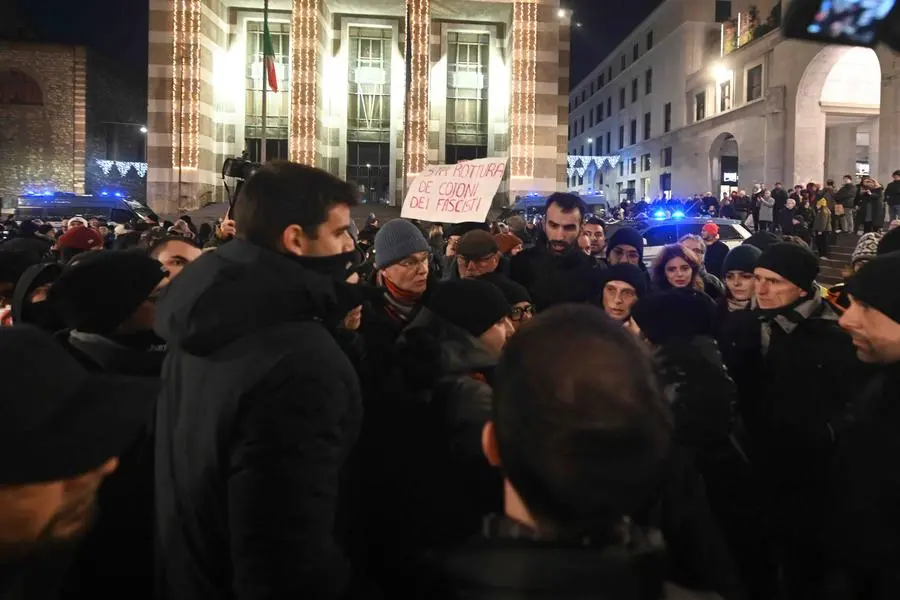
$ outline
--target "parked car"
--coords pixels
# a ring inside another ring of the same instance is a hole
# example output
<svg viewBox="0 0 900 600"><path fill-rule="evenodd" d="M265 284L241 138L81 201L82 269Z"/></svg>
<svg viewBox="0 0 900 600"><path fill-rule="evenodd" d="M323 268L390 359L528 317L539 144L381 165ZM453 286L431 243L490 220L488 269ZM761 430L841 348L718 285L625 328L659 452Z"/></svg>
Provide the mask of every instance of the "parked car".
<svg viewBox="0 0 900 600"><path fill-rule="evenodd" d="M644 239L643 261L649 266L653 261L663 246L677 243L680 238L688 234L700 235L703 226L708 223L714 223L718 225L720 239L730 248L735 248L752 235L738 220L715 218L705 218L686 217L682 218L657 218L619 221L608 226L606 234L607 239L619 228L626 226L632 227L640 232Z"/></svg>

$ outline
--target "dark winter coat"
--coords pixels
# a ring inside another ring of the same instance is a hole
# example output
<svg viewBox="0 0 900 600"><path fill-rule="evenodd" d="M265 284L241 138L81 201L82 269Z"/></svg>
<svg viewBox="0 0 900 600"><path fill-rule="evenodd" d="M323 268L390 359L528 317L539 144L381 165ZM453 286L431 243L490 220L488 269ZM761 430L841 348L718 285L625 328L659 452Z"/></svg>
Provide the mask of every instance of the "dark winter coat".
<svg viewBox="0 0 900 600"><path fill-rule="evenodd" d="M38 263L50 259L52 256L51 250L52 244L51 240L33 235L11 238L0 246L0 250L21 252L27 255L30 263Z"/></svg>
<svg viewBox="0 0 900 600"><path fill-rule="evenodd" d="M896 206L900 205L900 181L894 180L887 184L884 193L885 202L890 206Z"/></svg>
<svg viewBox="0 0 900 600"><path fill-rule="evenodd" d="M895 364L885 368L869 381L857 397L857 414L860 420L844 434L837 447L830 511L827 522L828 547L835 570L844 575L856 590L870 590L866 593L844 594L843 598L883 600L900 597L900 573L897 568L900 560L900 474L894 467L900 459L900 403L897 398L900 387L900 365Z"/></svg>
<svg viewBox="0 0 900 600"><path fill-rule="evenodd" d="M771 198L775 201L774 208L775 211L779 211L785 208L788 198L788 194L786 190L782 188L773 188L771 191Z"/></svg>
<svg viewBox="0 0 900 600"><path fill-rule="evenodd" d="M544 244L539 244L532 248L521 252L512 258L510 265L510 278L527 289L538 311L545 310L557 304L569 302L581 303L589 300L591 291L591 275L595 262L577 248L562 255L553 255Z"/></svg>
<svg viewBox="0 0 900 600"><path fill-rule="evenodd" d="M362 412L359 383L352 365L330 333L351 308L342 301L339 284L302 266L298 260L236 239L192 263L168 286L157 306L157 331L170 343L163 373L165 385L157 411L156 462L156 511L158 538L158 590L163 597L219 599L236 598L339 598L350 581L349 569L335 537L340 471L357 437Z"/></svg>
<svg viewBox="0 0 900 600"><path fill-rule="evenodd" d="M394 590L408 568L409 561L429 548L441 548L460 543L478 532L482 516L502 509L502 481L499 471L489 466L482 453L481 437L484 424L491 418L493 393L488 381L498 360L479 340L423 308L398 339L393 373L386 383L383 404L367 413L378 426L366 424L365 457L367 479L366 500L370 513L366 520L370 531L370 560L383 561L372 574L389 591Z"/></svg>
<svg viewBox="0 0 900 600"><path fill-rule="evenodd" d="M509 525L504 532L489 532L471 540L435 562L432 572L426 577L429 589L419 590L415 598L422 600L506 600L510 599L601 600L712 600L720 596L685 590L667 582L666 563L666 547L658 531L635 530L629 544L619 544L602 547L559 541L537 540L517 533L522 526Z"/></svg>
<svg viewBox="0 0 900 600"><path fill-rule="evenodd" d="M730 249L724 242L718 240L711 245L707 245L704 259L704 263L707 271L719 279L724 279L723 267L725 259Z"/></svg>
<svg viewBox="0 0 900 600"><path fill-rule="evenodd" d="M857 221L864 222L871 222L876 227L884 226L886 209L883 197L883 188L872 189L870 194L864 194L862 189L857 197L857 203L859 207L857 215Z"/></svg>
<svg viewBox="0 0 900 600"><path fill-rule="evenodd" d="M858 189L856 185L852 183L847 183L842 185L842 187L837 190L834 195L834 201L842 205L847 211L854 207L856 196L858 192Z"/></svg>

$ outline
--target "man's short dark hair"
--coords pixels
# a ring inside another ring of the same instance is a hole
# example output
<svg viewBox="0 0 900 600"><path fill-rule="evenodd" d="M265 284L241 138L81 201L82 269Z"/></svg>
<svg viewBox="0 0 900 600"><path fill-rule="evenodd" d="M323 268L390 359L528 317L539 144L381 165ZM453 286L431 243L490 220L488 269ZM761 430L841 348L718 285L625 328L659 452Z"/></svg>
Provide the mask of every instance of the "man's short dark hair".
<svg viewBox="0 0 900 600"><path fill-rule="evenodd" d="M601 218L595 215L588 215L585 219L584 224L596 225L600 225L605 232L605 224Z"/></svg>
<svg viewBox="0 0 900 600"><path fill-rule="evenodd" d="M844 179L848 179L852 181L853 180L853 176L849 174L845 174L843 177Z"/></svg>
<svg viewBox="0 0 900 600"><path fill-rule="evenodd" d="M557 307L538 316L511 339L496 371L493 419L504 476L509 480L540 527L574 535L604 535L625 515L637 510L651 497L662 471L671 435L671 420L649 354L632 334L596 307L572 305Z"/></svg>
<svg viewBox="0 0 900 600"><path fill-rule="evenodd" d="M147 249L147 255L153 258L157 258L158 256L170 242L177 241L199 248L199 245L194 240L181 236L167 234L161 237L150 240Z"/></svg>
<svg viewBox="0 0 900 600"><path fill-rule="evenodd" d="M327 221L329 212L335 205L355 206L358 201L358 193L355 187L323 170L309 166L285 161L273 161L264 165L251 176L242 187L235 204L233 213L237 231L236 237L266 248L277 249L284 229L292 225L299 225L308 237L315 238L318 227Z"/></svg>
<svg viewBox="0 0 900 600"><path fill-rule="evenodd" d="M576 210L579 212L579 218L583 219L586 212L586 206L579 196L568 193L557 192L550 195L547 200L545 206L545 215L552 204L556 204L565 213L569 213Z"/></svg>
<svg viewBox="0 0 900 600"><path fill-rule="evenodd" d="M892 177L896 177L900 176L900 170L896 170L892 173Z"/></svg>

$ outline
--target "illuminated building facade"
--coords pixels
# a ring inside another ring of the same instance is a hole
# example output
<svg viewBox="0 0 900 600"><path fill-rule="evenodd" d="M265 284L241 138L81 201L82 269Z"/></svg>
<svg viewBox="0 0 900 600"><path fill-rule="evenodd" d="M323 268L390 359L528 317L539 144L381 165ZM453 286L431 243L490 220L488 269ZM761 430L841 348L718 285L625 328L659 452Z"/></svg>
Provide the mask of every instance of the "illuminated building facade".
<svg viewBox="0 0 900 600"><path fill-rule="evenodd" d="M498 202L529 192L548 193L565 188L570 14L560 9L559 0L270 0L269 23L275 54L278 90L267 92L265 124L262 116L263 64L263 0L150 0L148 156L148 200L157 211L168 213L226 199L220 174L223 161L246 150L251 160L260 160L264 126L267 159L283 158L317 166L361 185L367 202L399 203L408 184L424 166L482 157L509 157L509 168Z"/></svg>

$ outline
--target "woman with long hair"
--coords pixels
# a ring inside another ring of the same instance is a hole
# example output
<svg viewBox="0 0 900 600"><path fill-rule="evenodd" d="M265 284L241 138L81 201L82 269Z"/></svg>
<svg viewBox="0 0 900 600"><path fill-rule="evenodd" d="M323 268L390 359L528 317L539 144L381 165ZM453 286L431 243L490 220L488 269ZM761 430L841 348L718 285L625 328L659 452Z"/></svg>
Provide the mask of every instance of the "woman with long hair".
<svg viewBox="0 0 900 600"><path fill-rule="evenodd" d="M878 181L871 177L864 177L860 184L859 191L856 202L858 207L858 215L864 223L864 233L877 232L881 231L884 227L885 215L885 206L883 196L884 188Z"/></svg>
<svg viewBox="0 0 900 600"><path fill-rule="evenodd" d="M695 254L675 243L664 247L656 257L651 268L651 275L654 285L660 290L684 288L692 288L700 292L704 292L704 283L700 276L700 263Z"/></svg>

